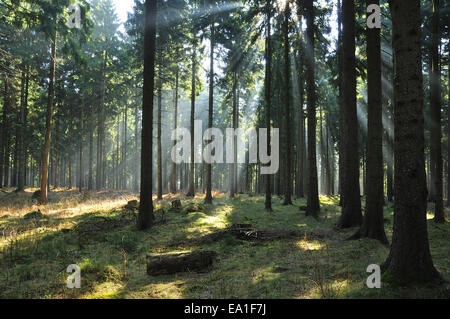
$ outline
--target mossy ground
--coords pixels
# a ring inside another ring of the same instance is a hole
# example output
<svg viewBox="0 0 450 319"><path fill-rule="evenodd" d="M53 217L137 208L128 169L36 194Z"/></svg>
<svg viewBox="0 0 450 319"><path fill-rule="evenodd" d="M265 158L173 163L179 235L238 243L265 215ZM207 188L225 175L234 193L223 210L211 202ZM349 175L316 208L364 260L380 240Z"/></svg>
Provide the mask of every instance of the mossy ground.
<svg viewBox="0 0 450 319"><path fill-rule="evenodd" d="M51 193L48 206L39 206L31 200L31 190L24 194L13 194L12 190L0 194L0 298L7 298L398 298L448 298L448 287L420 287L398 288L383 284L381 289L368 289L365 284L367 276L366 269L369 264L381 264L386 258L389 249L373 239L345 241L356 230L334 231L333 226L339 216L338 197L321 197L321 213L319 221L305 216L298 206L307 205L304 199L296 199L293 206L283 206L281 198L273 197L274 212L264 211L264 196L240 195L231 201L225 194L215 194L213 206L196 205L197 212L169 210L170 200L176 197L181 199L183 207L204 201L201 193L193 200L182 196L166 196L164 200L156 203L157 213L158 224L148 231L136 231L135 214L123 208L129 200L137 199L137 195L130 192L97 192L80 194L75 191L57 190ZM183 251L198 249L214 250L220 255L212 269L203 273L182 273L174 275L147 276L145 257L147 253ZM321 234L320 240L306 237L295 240L284 240L265 242L245 242L228 235L216 242L201 246L185 245L186 239L192 239L236 223L249 223L259 229L301 230ZM450 223L437 225L429 219L429 236L434 265L446 280L450 280ZM67 266L74 263L81 267L81 289L66 288ZM393 206L385 206L386 231L389 241L392 235ZM44 218L24 219L24 214L39 210L44 214Z"/></svg>

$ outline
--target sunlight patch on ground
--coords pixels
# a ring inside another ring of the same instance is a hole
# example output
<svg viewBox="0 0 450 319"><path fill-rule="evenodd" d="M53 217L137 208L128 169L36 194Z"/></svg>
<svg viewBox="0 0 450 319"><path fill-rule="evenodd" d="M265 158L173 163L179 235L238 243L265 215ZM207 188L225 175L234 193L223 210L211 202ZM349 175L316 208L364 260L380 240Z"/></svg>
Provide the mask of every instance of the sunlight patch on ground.
<svg viewBox="0 0 450 319"><path fill-rule="evenodd" d="M324 248L325 246L324 244L317 241L312 241L302 240L297 242L296 241L296 246L302 249L303 250L309 251L310 250L320 250Z"/></svg>

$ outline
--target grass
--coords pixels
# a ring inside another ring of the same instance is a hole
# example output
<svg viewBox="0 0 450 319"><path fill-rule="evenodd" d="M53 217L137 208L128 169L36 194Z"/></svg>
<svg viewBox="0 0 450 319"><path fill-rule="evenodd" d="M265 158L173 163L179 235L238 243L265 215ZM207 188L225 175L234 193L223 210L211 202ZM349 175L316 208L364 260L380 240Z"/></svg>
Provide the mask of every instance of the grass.
<svg viewBox="0 0 450 319"><path fill-rule="evenodd" d="M365 284L367 276L366 269L369 264L381 264L386 258L389 250L376 241L368 239L345 241L356 229L335 232L332 228L340 213L336 197L321 197L321 217L319 221L304 215L297 207L307 205L304 199L295 200L295 206L283 206L281 198L273 197L274 213L264 211L264 197L255 195L241 195L232 200L223 194L216 194L213 205L205 206L200 194L193 200L181 196L165 196L164 200L155 203L158 224L146 232L136 231L135 214L123 208L128 201L137 199L137 195L130 192L106 192L80 193L60 189L51 193L49 205L41 207L31 200L31 190L24 194L0 193L0 298L278 298L448 298L448 291L441 287L422 287L398 288L383 284L381 289L368 289ZM195 250L200 249L214 250L220 255L211 271L202 273L181 273L174 275L150 276L146 274L145 254ZM247 242L225 235L221 240L200 247L186 244L187 239L195 238L238 223L249 223L259 229L302 230L307 235L295 240L281 240L266 242ZM434 264L446 280L450 279L450 262L449 223L437 225L429 219L429 238ZM71 263L81 267L81 289L68 289L65 284L69 274L65 271ZM392 238L393 206L388 204L385 208L386 230L388 238ZM183 207L182 211L170 210L170 200L175 197L181 200ZM23 219L26 214L38 210L43 214L42 218ZM319 238L308 234L321 234Z"/></svg>

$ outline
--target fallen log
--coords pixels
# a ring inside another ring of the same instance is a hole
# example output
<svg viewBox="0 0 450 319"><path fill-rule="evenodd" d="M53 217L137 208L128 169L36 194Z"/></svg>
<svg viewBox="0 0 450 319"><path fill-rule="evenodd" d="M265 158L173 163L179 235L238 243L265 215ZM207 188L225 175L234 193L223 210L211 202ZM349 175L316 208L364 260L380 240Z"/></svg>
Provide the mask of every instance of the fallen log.
<svg viewBox="0 0 450 319"><path fill-rule="evenodd" d="M196 238L188 239L181 242L174 242L169 246L191 246L209 244L221 240L225 235L229 234L239 240L248 241L256 241L260 242L267 241L284 240L299 239L305 237L305 232L294 230L278 230L276 229L260 230L255 229L251 224L235 224L230 227L216 231L206 235ZM323 237L318 233L316 237L314 234L307 234L308 238L310 236L318 238Z"/></svg>
<svg viewBox="0 0 450 319"><path fill-rule="evenodd" d="M147 275L159 275L190 271L200 271L211 266L217 256L217 253L213 251L197 251L193 252L170 253L162 254L153 254L147 255Z"/></svg>

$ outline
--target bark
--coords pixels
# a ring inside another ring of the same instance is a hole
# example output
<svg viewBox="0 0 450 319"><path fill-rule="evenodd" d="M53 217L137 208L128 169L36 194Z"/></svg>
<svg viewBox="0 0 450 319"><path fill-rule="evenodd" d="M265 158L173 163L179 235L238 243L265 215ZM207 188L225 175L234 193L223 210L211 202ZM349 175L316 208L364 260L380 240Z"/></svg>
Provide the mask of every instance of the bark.
<svg viewBox="0 0 450 319"><path fill-rule="evenodd" d="M292 201L291 197L292 193L292 154L291 131L290 96L290 64L289 53L290 49L289 38L289 26L290 12L289 1L286 1L286 6L284 10L283 37L284 35L284 69L285 83L284 100L285 108L286 142L286 170L285 189L284 200L283 205L292 205Z"/></svg>
<svg viewBox="0 0 450 319"><path fill-rule="evenodd" d="M429 247L426 216L427 196L424 153L424 105L421 60L421 29L420 0L391 0L389 4L392 15L393 27L393 47L395 54L395 71L394 93L395 97L394 116L395 138L394 142L395 196L393 235L390 253L382 267L386 279L402 284L419 283L430 283L440 281L440 276L433 265Z"/></svg>
<svg viewBox="0 0 450 319"><path fill-rule="evenodd" d="M51 50L51 54L50 71L49 80L48 97L46 113L46 123L45 128L44 143L42 153L41 168L40 191L41 189L40 204L46 204L48 200L48 172L50 149L51 129L52 115L53 111L54 91L55 72L56 54L56 48L57 32L55 31L52 41Z"/></svg>
<svg viewBox="0 0 450 319"><path fill-rule="evenodd" d="M448 142L447 149L447 199L446 206L449 207L450 205L450 55L448 58L447 56L448 62L448 98L447 119L447 130L448 128L447 137Z"/></svg>
<svg viewBox="0 0 450 319"><path fill-rule="evenodd" d="M302 29L299 32L299 37L300 45L299 43L298 66L298 82L299 98L298 121L298 144L297 155L298 159L297 166L296 195L298 199L304 197L304 176L305 172L304 167L305 144L304 129L304 113L303 109L304 99L304 87L303 66L304 62L303 53L303 38ZM298 18L301 19L302 15L300 7L298 7Z"/></svg>
<svg viewBox="0 0 450 319"><path fill-rule="evenodd" d="M305 15L306 19L307 29L306 33L307 37L307 50L306 55L307 69L306 73L307 91L308 101L307 99L308 135L308 179L309 177L307 203L306 216L310 216L317 218L320 211L320 206L318 194L318 181L317 170L316 147L316 98L315 85L314 36L314 8L312 0L305 1L306 11Z"/></svg>
<svg viewBox="0 0 450 319"><path fill-rule="evenodd" d="M343 69L342 67L343 63L342 40L342 9L341 0L338 0L337 8L338 20L338 49L337 47L338 55L338 89L339 123L339 150L339 177L338 192L340 195L340 201L339 203L342 208L344 200L343 187L345 179L343 165L344 167L344 157L345 155L343 145L343 131L342 127L344 126L344 113L343 90Z"/></svg>
<svg viewBox="0 0 450 319"><path fill-rule="evenodd" d="M383 163L382 140L383 129L382 124L382 89L380 29L375 28L371 29L367 28L366 35L367 40L368 92L368 134L367 138L366 187L367 194L366 201L366 207L362 225L358 232L359 237L366 237L376 239L386 245L388 244L384 229L383 208L384 199L383 184ZM367 6L374 4L379 5L379 0L366 0Z"/></svg>
<svg viewBox="0 0 450 319"><path fill-rule="evenodd" d="M127 164L127 131L128 111L128 106L126 103L125 108L124 114L123 131L122 154L122 161L121 165L122 169L122 189L127 189L127 176L126 172Z"/></svg>
<svg viewBox="0 0 450 319"><path fill-rule="evenodd" d="M102 53L101 77L100 96L100 102L98 106L98 114L97 149L97 156L96 179L96 189L99 190L105 187L105 111L104 113L106 78L106 70L107 54L105 50Z"/></svg>
<svg viewBox="0 0 450 319"><path fill-rule="evenodd" d="M343 171L344 181L342 184L342 193L344 199L342 203L342 213L336 225L336 228L346 228L360 225L362 221L359 182L359 165L358 142L358 134L356 100L356 72L355 49L355 11L354 0L342 0L343 25L342 64L342 81L346 81L343 90L343 120L341 128L343 141L342 145L343 163Z"/></svg>
<svg viewBox="0 0 450 319"><path fill-rule="evenodd" d="M0 150L0 188L7 186L3 182L4 179L6 179L6 175L4 174L6 165L6 160L5 162L6 154L7 139L8 133L7 135L8 129L8 118L10 105L9 88L9 79L7 74L5 74L4 79L4 95L3 102L4 100L2 119L1 141Z"/></svg>
<svg viewBox="0 0 450 319"><path fill-rule="evenodd" d="M195 174L194 169L195 171L194 154L194 132L195 110L196 86L196 70L197 66L196 55L196 51L197 43L195 38L193 42L192 64L192 68L191 91L191 101L190 124L191 143L190 158L190 165L188 181L188 190L186 196L191 197L195 197L194 178Z"/></svg>
<svg viewBox="0 0 450 319"><path fill-rule="evenodd" d="M214 96L214 57L215 35L215 31L214 22L215 24L214 14L211 14L211 23L210 27L211 31L210 40L210 58L209 91L208 124L208 128L212 128L213 124L213 118ZM206 162L206 190L205 203L210 204L212 203L212 193L211 195L212 187L212 174L211 170L212 168L212 164Z"/></svg>
<svg viewBox="0 0 450 319"><path fill-rule="evenodd" d="M179 76L179 70L177 67L175 81L174 103L174 130L178 129L177 128L178 112L178 96ZM171 183L171 193L175 194L177 190L177 165L174 161L172 164ZM176 143L176 141L173 141L173 146L175 149Z"/></svg>
<svg viewBox="0 0 450 319"><path fill-rule="evenodd" d="M20 192L24 191L25 177L25 153L24 149L25 127L26 123L25 122L26 104L25 106L26 101L25 97L26 93L26 83L27 75L25 71L22 71L22 92L23 90L21 101L19 117L19 124L18 133L19 133L17 137L18 141L18 177L17 175L18 180L16 192Z"/></svg>
<svg viewBox="0 0 450 319"><path fill-rule="evenodd" d="M159 48L159 55L158 59L159 65L158 69L157 92L157 104L158 108L157 119L157 199L162 201L162 145L161 138L162 130L161 126L162 108L162 68L163 62L161 56L161 48Z"/></svg>
<svg viewBox="0 0 450 319"><path fill-rule="evenodd" d="M83 170L84 172L83 163L83 133L84 109L84 105L82 104L80 108L79 123L79 172L78 181L79 193L80 191L81 193L84 186Z"/></svg>
<svg viewBox="0 0 450 319"><path fill-rule="evenodd" d="M134 164L133 185L133 189L136 191L140 190L139 189L139 184L138 180L139 174L139 168L138 164L139 158L139 151L138 153L139 147L139 138L138 134L139 130L139 112L138 105L136 102L135 111L135 128L134 126L135 131L135 135L134 144L135 150L134 155L135 153Z"/></svg>
<svg viewBox="0 0 450 319"><path fill-rule="evenodd" d="M156 30L157 4L157 0L146 0L145 5L145 21L144 44L144 73L143 96L142 132L141 161L141 186L139 212L137 222L137 229L143 230L151 227L154 221L152 192L152 172L153 168L152 161L148 164L148 160L153 158L153 134L152 130L153 126L153 102L155 67L155 50Z"/></svg>
<svg viewBox="0 0 450 319"><path fill-rule="evenodd" d="M431 155L432 153L435 160L431 162L433 175L432 183L434 183L435 221L439 223L445 222L445 215L443 201L443 165L441 141L442 136L441 129L441 94L440 81L439 58L440 35L439 20L439 0L433 0L432 34L431 60L432 67L430 77L430 100L431 136Z"/></svg>
<svg viewBox="0 0 450 319"><path fill-rule="evenodd" d="M271 68L272 53L271 48L271 21L271 11L272 7L271 0L266 0L266 25L267 31L265 45L265 58L266 62L265 77L265 97L266 107L265 118L267 133L267 142L268 154L271 154L270 136L271 134L270 129L271 131L271 79L272 75ZM265 210L272 211L271 184L271 180L272 176L266 174L265 191Z"/></svg>
<svg viewBox="0 0 450 319"><path fill-rule="evenodd" d="M236 183L235 178L236 178L235 174L236 158L236 138L237 137L233 136L233 152L234 156L233 158L233 162L230 166L229 164L230 172L229 170L230 180L230 198L234 198L235 197L236 189L235 187ZM233 74L233 83L232 92L233 96L232 107L232 125L233 129L236 129L236 116L237 112L236 81L237 83L236 76L236 71L234 71Z"/></svg>
<svg viewBox="0 0 450 319"><path fill-rule="evenodd" d="M68 141L68 160L67 158L68 166L68 190L72 189L72 163L71 159L72 155L72 146L73 126L73 106L71 100L69 103L69 127L68 132L69 136Z"/></svg>
<svg viewBox="0 0 450 319"><path fill-rule="evenodd" d="M88 183L88 189L89 191L93 190L93 160L94 162L93 155L93 142L94 136L93 138L94 132L94 115L92 111L92 106L91 109L89 121L89 162Z"/></svg>

